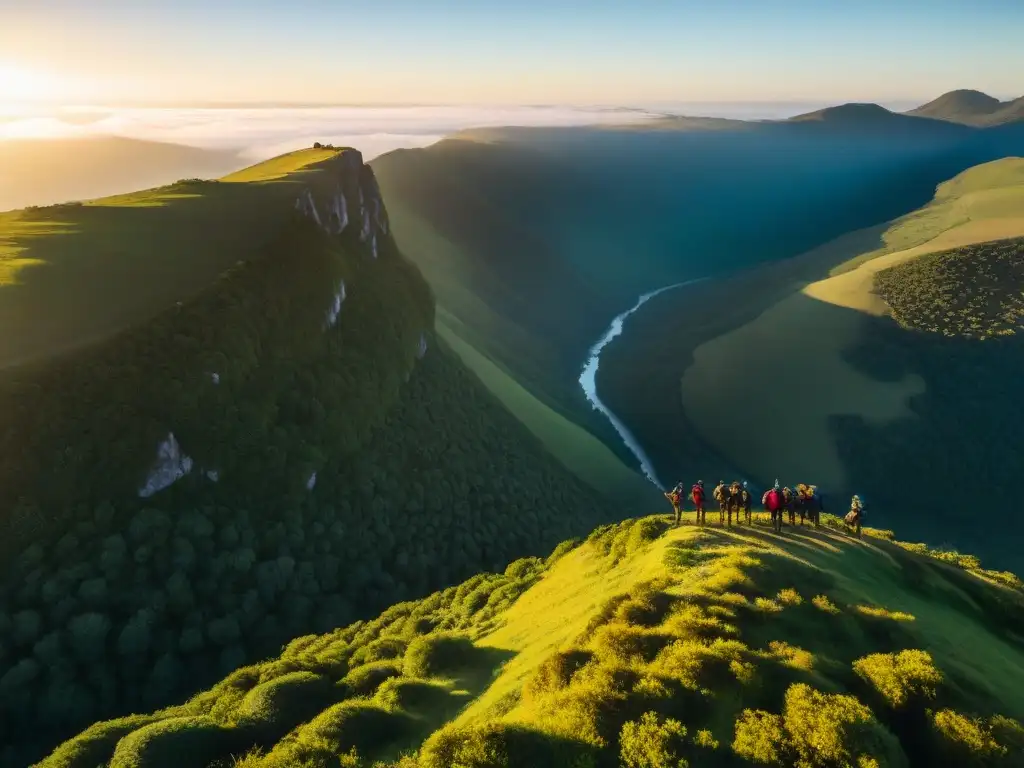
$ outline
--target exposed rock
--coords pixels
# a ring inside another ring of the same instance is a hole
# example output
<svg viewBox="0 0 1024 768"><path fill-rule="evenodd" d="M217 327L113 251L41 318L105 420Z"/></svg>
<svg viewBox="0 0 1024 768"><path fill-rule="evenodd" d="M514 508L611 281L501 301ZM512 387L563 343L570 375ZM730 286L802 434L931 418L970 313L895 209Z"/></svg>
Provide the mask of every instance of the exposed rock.
<svg viewBox="0 0 1024 768"><path fill-rule="evenodd" d="M365 242L369 237L372 231L371 218L369 208L363 206L362 211L362 225L360 233L360 241Z"/></svg>
<svg viewBox="0 0 1024 768"><path fill-rule="evenodd" d="M307 490L312 491L316 485L317 477L317 472L313 471L307 480L306 485Z"/></svg>
<svg viewBox="0 0 1024 768"><path fill-rule="evenodd" d="M371 238L371 250L373 258L376 259L378 258L378 254L377 239L376 233L374 233Z"/></svg>
<svg viewBox="0 0 1024 768"><path fill-rule="evenodd" d="M158 445L157 452L157 459L147 478L145 484L138 490L138 495L143 498L147 498L168 487L192 470L193 462L191 458L183 453L173 433L169 433L167 438Z"/></svg>
<svg viewBox="0 0 1024 768"><path fill-rule="evenodd" d="M211 372L210 375L211 380L215 385L219 385L220 381L220 375L216 372Z"/></svg>
<svg viewBox="0 0 1024 768"><path fill-rule="evenodd" d="M327 310L326 315L324 328L325 330L335 325L339 316L341 307L346 297L346 290L344 281L340 280L331 305Z"/></svg>
<svg viewBox="0 0 1024 768"><path fill-rule="evenodd" d="M208 470L205 474L207 478L211 481L215 483L219 482L220 474L218 470Z"/></svg>
<svg viewBox="0 0 1024 768"><path fill-rule="evenodd" d="M417 358L421 359L425 356L428 346L426 337L425 333L421 333L417 350Z"/></svg>
<svg viewBox="0 0 1024 768"><path fill-rule="evenodd" d="M305 216L314 220L318 226L323 227L322 222L310 189L306 188L296 201L295 208Z"/></svg>
<svg viewBox="0 0 1024 768"><path fill-rule="evenodd" d="M341 234L345 229L349 223L349 219L346 200L342 189L339 187L332 201L330 217L330 221L333 234Z"/></svg>

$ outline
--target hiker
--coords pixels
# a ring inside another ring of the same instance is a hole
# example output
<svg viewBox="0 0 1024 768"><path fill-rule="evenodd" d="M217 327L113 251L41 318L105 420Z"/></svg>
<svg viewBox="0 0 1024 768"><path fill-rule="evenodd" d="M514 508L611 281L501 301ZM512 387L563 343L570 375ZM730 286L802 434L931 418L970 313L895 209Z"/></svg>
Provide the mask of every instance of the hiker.
<svg viewBox="0 0 1024 768"><path fill-rule="evenodd" d="M864 503L859 495L854 495L851 500L851 505L850 510L845 517L844 520L848 527L852 528L858 538L862 538L862 522L864 514Z"/></svg>
<svg viewBox="0 0 1024 768"><path fill-rule="evenodd" d="M778 480L776 479L774 486L766 491L762 497L762 506L770 512L772 526L777 532L781 532L784 503L783 495Z"/></svg>
<svg viewBox="0 0 1024 768"><path fill-rule="evenodd" d="M682 512L683 498L684 500L683 489L684 487L682 482L678 482L670 491L664 493L665 497L671 502L674 511L675 523L676 528L680 525Z"/></svg>
<svg viewBox="0 0 1024 768"><path fill-rule="evenodd" d="M740 496L740 503L744 512L746 523L749 527L751 525L752 505L752 494L749 489L747 481L743 481L741 485ZM737 520L739 523L739 510L737 510Z"/></svg>
<svg viewBox="0 0 1024 768"><path fill-rule="evenodd" d="M809 485L807 488L807 493L806 497L802 503L801 512L802 519L805 514L813 523L816 528L820 528L820 516L824 509L824 505L822 497L816 485Z"/></svg>
<svg viewBox="0 0 1024 768"><path fill-rule="evenodd" d="M739 511L742 503L741 498L743 487L739 481L734 481L729 486L726 492L727 514L728 525L732 526L732 521L733 509L736 513L736 522L740 525L740 516Z"/></svg>
<svg viewBox="0 0 1024 768"><path fill-rule="evenodd" d="M782 489L783 504L783 508L788 514L790 527L795 527L796 523L796 500L794 492L787 486Z"/></svg>
<svg viewBox="0 0 1024 768"><path fill-rule="evenodd" d="M720 480L718 484L713 491L713 497L719 506L720 516L720 525L724 525L725 519L725 515L728 503L727 494L727 489L724 480Z"/></svg>
<svg viewBox="0 0 1024 768"><path fill-rule="evenodd" d="M691 490L691 497L696 509L697 520L697 524L701 525L705 524L706 514L704 506L705 495L704 484L704 480L698 480Z"/></svg>

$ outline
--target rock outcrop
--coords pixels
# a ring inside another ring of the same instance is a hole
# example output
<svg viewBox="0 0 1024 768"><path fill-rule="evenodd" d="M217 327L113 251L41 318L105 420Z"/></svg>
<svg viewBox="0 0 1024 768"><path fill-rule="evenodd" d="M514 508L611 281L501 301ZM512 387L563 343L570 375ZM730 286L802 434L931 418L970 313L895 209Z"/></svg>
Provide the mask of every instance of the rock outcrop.
<svg viewBox="0 0 1024 768"><path fill-rule="evenodd" d="M339 314L343 303L346 298L346 292L345 281L340 281L332 302L326 313L324 330L326 330L336 325Z"/></svg>
<svg viewBox="0 0 1024 768"><path fill-rule="evenodd" d="M346 231L351 221L359 222L359 242L370 243L371 252L376 256L375 233L379 232L385 235L389 233L389 225L379 186L371 168L363 163L362 154L356 150L348 149L342 151L332 163L335 185L331 192L322 194L312 187L305 188L295 200L295 209L314 222L329 235L339 235Z"/></svg>
<svg viewBox="0 0 1024 768"><path fill-rule="evenodd" d="M144 484L138 491L138 495L143 498L147 498L168 487L192 471L193 460L182 451L173 433L169 433L166 439L159 444L157 451L157 459Z"/></svg>

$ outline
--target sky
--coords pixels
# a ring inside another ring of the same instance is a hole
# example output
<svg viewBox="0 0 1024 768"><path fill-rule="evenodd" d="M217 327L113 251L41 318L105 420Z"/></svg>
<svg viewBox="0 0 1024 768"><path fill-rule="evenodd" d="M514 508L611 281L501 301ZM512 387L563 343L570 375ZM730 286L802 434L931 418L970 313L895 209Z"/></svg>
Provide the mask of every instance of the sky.
<svg viewBox="0 0 1024 768"><path fill-rule="evenodd" d="M649 105L678 102L879 101L926 100L957 87L977 88L1006 99L1024 93L1024 2L1017 0L598 0L296 0L273 2L269 0L0 0L0 109L29 99L78 104L145 102L181 105L229 103Z"/></svg>

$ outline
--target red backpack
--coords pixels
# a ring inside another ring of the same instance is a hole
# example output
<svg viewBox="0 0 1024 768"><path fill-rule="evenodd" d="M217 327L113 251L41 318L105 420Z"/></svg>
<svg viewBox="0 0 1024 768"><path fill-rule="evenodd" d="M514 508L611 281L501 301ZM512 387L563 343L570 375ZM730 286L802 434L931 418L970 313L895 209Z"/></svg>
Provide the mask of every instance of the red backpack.
<svg viewBox="0 0 1024 768"><path fill-rule="evenodd" d="M774 488L767 492L767 508L773 512L778 510L782 505L782 493Z"/></svg>
<svg viewBox="0 0 1024 768"><path fill-rule="evenodd" d="M699 503L703 501L704 497L704 488L698 485L693 485L691 493L692 499L695 503Z"/></svg>

